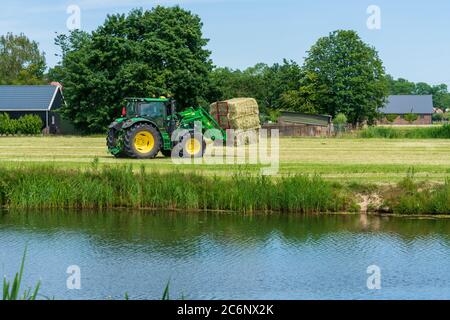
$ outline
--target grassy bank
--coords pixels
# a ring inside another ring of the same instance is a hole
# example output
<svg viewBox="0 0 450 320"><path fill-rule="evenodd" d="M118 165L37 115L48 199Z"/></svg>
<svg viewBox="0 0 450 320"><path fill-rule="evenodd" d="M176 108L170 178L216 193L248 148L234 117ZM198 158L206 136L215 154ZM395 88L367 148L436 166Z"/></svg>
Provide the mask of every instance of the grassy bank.
<svg viewBox="0 0 450 320"><path fill-rule="evenodd" d="M109 208L117 207L201 210L227 210L250 213L256 211L311 212L344 211L355 210L356 206L349 193L339 186L326 181L316 176L312 177L299 175L273 179L261 176L235 175L231 178L219 177L210 177L193 173L172 172L170 173L146 172L143 166L139 173L134 173L130 167L93 167L88 170L63 170L48 166L37 168L24 168L8 169L0 168L0 201L4 206L15 208Z"/></svg>
<svg viewBox="0 0 450 320"><path fill-rule="evenodd" d="M412 177L407 177L396 186L390 188L384 192L384 201L383 206L387 210L397 214L432 214L437 215L439 214L446 215L450 214L450 180L448 180L442 185L433 185L421 182L417 183Z"/></svg>
<svg viewBox="0 0 450 320"><path fill-rule="evenodd" d="M5 207L33 209L42 208L74 208L78 209L115 208L142 208L175 210L234 211L243 213L266 212L310 213L333 212L353 212L365 207L361 203L362 199L377 199L366 204L369 212L384 212L400 214L450 214L450 183L448 179L444 184L428 183L414 180L410 175L397 184L381 185L354 183L337 183L325 180L318 176L296 175L276 178L242 173L228 177L178 172L163 173L155 171L146 172L143 166L137 174L130 166L104 167L93 164L88 170L60 169L50 166L30 168L26 167L11 169L0 168L0 204Z"/></svg>
<svg viewBox="0 0 450 320"><path fill-rule="evenodd" d="M403 127L387 127L383 126L375 127L370 127L359 132L358 135L359 138L377 138L400 139L450 139L450 124L440 126L422 127Z"/></svg>

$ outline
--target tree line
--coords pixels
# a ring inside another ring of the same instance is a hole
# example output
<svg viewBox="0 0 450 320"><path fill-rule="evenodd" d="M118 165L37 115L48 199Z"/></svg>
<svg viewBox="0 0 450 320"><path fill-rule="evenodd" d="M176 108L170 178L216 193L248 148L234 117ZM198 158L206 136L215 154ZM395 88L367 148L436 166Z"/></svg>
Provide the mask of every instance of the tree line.
<svg viewBox="0 0 450 320"><path fill-rule="evenodd" d="M210 57L211 53L206 47L209 40L203 37L201 17L177 6L169 7L158 6L150 10L136 9L127 14L108 15L104 23L92 32L74 31L68 34L58 35L55 41L61 50L59 64L46 72L45 54L39 51L38 44L23 35L8 34L0 37L0 84L40 84L57 81L63 84L67 106L63 110L63 115L85 132L102 132L109 122L119 114L123 98L133 96L173 96L178 102L180 108L195 105L207 106L210 102L236 97L253 97L258 100L262 112L270 115L279 110L288 110L316 114L345 115L349 122L355 125L365 122L372 123L378 118L378 109L383 106L389 94L432 94L435 106L442 108L450 107L450 94L446 85L431 86L425 83L413 83L403 79L395 79L387 74L376 49L362 41L355 31L339 30L319 39L308 52L303 65L289 59L270 65L259 63L243 70L214 66Z"/></svg>

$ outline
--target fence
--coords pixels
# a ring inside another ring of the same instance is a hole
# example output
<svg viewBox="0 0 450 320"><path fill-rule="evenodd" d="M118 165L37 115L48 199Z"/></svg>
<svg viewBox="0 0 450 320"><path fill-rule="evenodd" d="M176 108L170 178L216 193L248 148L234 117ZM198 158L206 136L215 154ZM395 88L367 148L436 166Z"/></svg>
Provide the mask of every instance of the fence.
<svg viewBox="0 0 450 320"><path fill-rule="evenodd" d="M270 136L270 130L275 129L279 130L280 137L325 137L332 136L333 132L332 125L326 126L322 126L302 124L264 124L262 128L268 130Z"/></svg>

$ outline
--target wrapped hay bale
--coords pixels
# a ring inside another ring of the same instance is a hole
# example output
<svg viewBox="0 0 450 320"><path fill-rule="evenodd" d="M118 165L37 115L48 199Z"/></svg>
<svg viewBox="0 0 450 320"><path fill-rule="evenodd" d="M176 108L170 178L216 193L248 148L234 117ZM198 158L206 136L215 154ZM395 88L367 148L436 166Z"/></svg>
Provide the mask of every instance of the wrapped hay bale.
<svg viewBox="0 0 450 320"><path fill-rule="evenodd" d="M260 128L259 113L259 108L255 99L251 98L236 98L234 99L217 102L210 105L210 113L217 121L222 128L226 129L245 130L258 129Z"/></svg>

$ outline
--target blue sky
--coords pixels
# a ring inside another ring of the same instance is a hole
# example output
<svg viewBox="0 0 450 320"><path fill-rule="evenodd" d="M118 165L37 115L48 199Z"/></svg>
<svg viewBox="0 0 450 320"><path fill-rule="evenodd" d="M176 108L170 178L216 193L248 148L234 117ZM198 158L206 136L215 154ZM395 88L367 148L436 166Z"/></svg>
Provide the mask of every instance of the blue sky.
<svg viewBox="0 0 450 320"><path fill-rule="evenodd" d="M169 0L160 1L124 0L25 0L19 1L3 0L0 9L0 34L10 31L16 33L22 32L37 42L46 53L48 64L52 66L58 61L54 55L58 50L53 44L55 32L67 33L66 22L69 16L66 12L68 6L72 4L80 6L81 12L81 28L86 31L92 30L102 23L108 13L124 13L135 7L150 8L156 4L171 5L178 4L200 16L204 24L204 35L211 40L208 46L212 53L213 60L216 65L237 68L243 68L253 65L257 62L274 63L286 58L302 63L308 49L319 38L336 29L352 29L358 31L363 40L377 48L388 72L396 77L403 77L416 82L423 81L435 84L440 83L450 84L450 0L418 1L394 0L342 0L338 1L326 0L188 0L183 1ZM369 16L366 11L369 5L378 5L381 10L381 30L369 30L365 24Z"/></svg>

